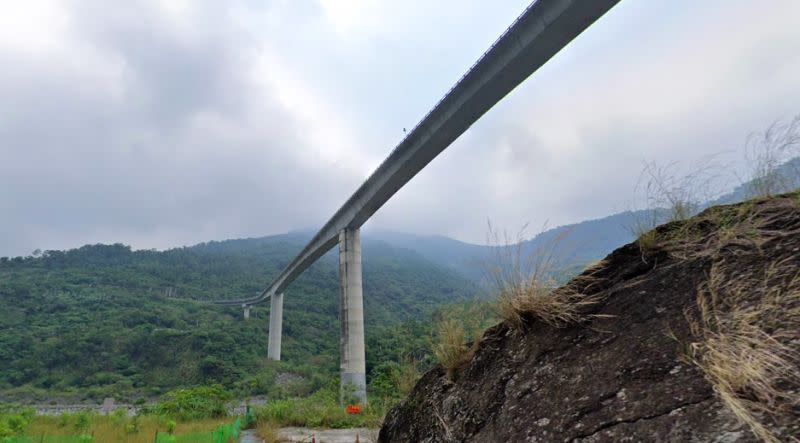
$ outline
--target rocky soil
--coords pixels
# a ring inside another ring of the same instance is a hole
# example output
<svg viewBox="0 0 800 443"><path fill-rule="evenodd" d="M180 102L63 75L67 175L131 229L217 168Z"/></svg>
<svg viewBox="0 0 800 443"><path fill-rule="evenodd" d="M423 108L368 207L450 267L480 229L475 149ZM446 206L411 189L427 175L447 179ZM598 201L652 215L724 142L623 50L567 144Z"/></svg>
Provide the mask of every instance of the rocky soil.
<svg viewBox="0 0 800 443"><path fill-rule="evenodd" d="M603 262L566 286L603 299L587 312L588 320L581 324L558 328L530 319L522 330L503 322L487 330L471 362L451 380L440 367L425 374L407 399L389 413L380 432L380 442L523 442L659 442L750 442L759 440L720 399L705 374L690 360L690 344L699 340L689 325L697 316L697 297L715 274L721 282L736 281L747 296L742 303L755 303L767 286L788 285L786 276L796 276L800 270L800 194L789 194L781 197L712 208L687 221L671 223L657 228L657 240L645 247L632 243L613 252ZM780 442L800 437L800 405L786 405L777 413L761 418ZM787 346L800 349L800 329L792 337L782 337ZM787 390L797 392L800 386L784 386Z"/></svg>

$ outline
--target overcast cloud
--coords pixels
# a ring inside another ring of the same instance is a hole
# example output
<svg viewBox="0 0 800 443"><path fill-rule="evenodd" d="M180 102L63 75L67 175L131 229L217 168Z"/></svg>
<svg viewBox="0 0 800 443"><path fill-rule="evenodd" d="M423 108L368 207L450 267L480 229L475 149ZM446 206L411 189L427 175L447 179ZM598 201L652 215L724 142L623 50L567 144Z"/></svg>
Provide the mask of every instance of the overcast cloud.
<svg viewBox="0 0 800 443"><path fill-rule="evenodd" d="M262 1L131 1L119 3L33 0L0 2L0 256L27 254L34 249L68 248L96 242L124 242L138 248L162 248L212 240L266 235L320 227L403 137L402 128L411 128L527 5L526 0L393 2L374 0ZM487 217L500 226L564 224L628 209L643 161L692 163L713 153L728 155L732 170L743 169L741 149L747 133L800 112L800 1L640 1L624 0L474 125L368 222L370 228L449 235L472 243L482 241Z"/></svg>

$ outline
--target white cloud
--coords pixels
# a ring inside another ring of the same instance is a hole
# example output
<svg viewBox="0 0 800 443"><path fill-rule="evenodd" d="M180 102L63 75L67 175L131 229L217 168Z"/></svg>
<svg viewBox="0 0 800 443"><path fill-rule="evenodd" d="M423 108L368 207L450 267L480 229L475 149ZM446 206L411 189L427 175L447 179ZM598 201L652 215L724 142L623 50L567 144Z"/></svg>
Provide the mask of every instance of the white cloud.
<svg viewBox="0 0 800 443"><path fill-rule="evenodd" d="M410 128L523 9L528 0L493 4L484 2L278 1L264 3L140 1L113 8L79 0L68 2L31 2L6 4L0 17L0 64L15 68L0 71L0 208L5 215L0 233L0 255L27 253L35 248L64 248L95 241L132 243L136 247L164 247L214 239L272 234L296 228L318 228L335 211ZM654 2L622 2L469 130L382 209L371 224L381 228L453 235L468 241L482 241L486 218L513 229L525 222L559 224L626 209L643 160L694 160L710 153L739 148L745 135L777 118L795 115L800 98L800 33L794 23L800 3L774 0L767 8L746 1L697 3L690 10L665 0Z"/></svg>

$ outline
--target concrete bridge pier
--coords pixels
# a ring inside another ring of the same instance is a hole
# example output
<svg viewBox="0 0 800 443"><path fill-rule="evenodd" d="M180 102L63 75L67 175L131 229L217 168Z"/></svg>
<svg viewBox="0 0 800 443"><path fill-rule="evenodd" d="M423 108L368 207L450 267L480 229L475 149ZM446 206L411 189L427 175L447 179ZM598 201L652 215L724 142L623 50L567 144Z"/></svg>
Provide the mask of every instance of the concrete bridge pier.
<svg viewBox="0 0 800 443"><path fill-rule="evenodd" d="M247 320L250 318L250 305L244 304L242 306L244 314L244 319Z"/></svg>
<svg viewBox="0 0 800 443"><path fill-rule="evenodd" d="M272 294L270 298L269 330L268 355L268 359L278 361L280 360L281 350L282 324L283 293Z"/></svg>
<svg viewBox="0 0 800 443"><path fill-rule="evenodd" d="M363 405L367 403L365 364L364 321L363 304L360 232L358 228L352 229L347 228L339 232L340 304L340 313L339 317L341 330L340 339L340 400L344 402L351 397L356 397Z"/></svg>

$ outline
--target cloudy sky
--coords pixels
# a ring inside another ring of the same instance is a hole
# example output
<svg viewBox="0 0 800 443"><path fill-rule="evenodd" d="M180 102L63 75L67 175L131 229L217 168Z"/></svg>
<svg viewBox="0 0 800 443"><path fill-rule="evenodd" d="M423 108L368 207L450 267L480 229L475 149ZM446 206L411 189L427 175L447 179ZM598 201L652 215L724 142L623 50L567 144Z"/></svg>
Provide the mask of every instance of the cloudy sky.
<svg viewBox="0 0 800 443"><path fill-rule="evenodd" d="M27 254L34 249L68 248L96 242L124 242L138 248L164 248L210 240L265 235L320 227L413 126L526 6L527 0L452 0L391 2L387 0L133 1L129 2L0 0L0 256ZM711 154L727 154L732 171L746 167L739 154L748 133L800 113L800 3L795 0L622 1L480 120L403 189L367 224L370 228L445 235L478 243L484 238L486 219L513 229L525 223L559 225L628 209L644 161L693 163Z"/></svg>

